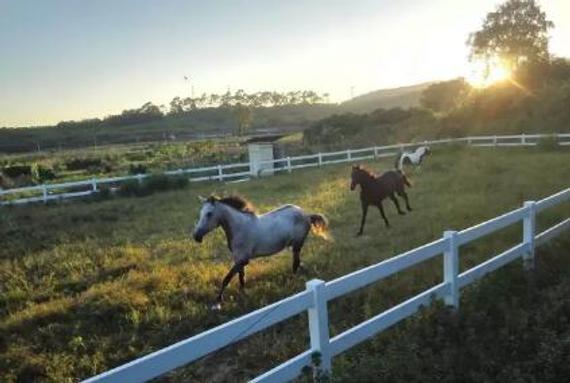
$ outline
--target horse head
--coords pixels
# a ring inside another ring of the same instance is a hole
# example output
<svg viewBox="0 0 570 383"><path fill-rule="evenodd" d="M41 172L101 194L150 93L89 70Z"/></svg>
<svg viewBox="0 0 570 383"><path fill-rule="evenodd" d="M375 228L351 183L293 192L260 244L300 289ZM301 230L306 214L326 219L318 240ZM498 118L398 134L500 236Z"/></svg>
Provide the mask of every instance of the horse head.
<svg viewBox="0 0 570 383"><path fill-rule="evenodd" d="M199 199L202 204L198 221L193 231L193 238L199 243L201 243L204 236L214 229L220 225L221 213L218 204L219 199L213 196L206 198L200 196Z"/></svg>
<svg viewBox="0 0 570 383"><path fill-rule="evenodd" d="M352 168L350 190L353 191L357 185L362 183L364 177L369 177L371 173L360 165L354 165Z"/></svg>

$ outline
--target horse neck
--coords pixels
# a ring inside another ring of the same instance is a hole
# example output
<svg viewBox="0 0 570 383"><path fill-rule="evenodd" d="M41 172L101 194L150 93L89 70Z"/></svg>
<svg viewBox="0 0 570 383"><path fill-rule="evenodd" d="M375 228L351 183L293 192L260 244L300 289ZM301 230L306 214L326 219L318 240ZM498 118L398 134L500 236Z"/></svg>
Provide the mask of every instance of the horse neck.
<svg viewBox="0 0 570 383"><path fill-rule="evenodd" d="M372 175L365 174L361 174L363 175L360 178L360 182L362 189L367 188L375 182L378 178Z"/></svg>
<svg viewBox="0 0 570 383"><path fill-rule="evenodd" d="M239 235L240 229L247 225L248 223L255 215L247 213L244 213L226 205L220 203L220 209L222 209L222 216L220 220L220 225L224 231L226 235L228 246L231 251L231 243L233 238L237 235Z"/></svg>

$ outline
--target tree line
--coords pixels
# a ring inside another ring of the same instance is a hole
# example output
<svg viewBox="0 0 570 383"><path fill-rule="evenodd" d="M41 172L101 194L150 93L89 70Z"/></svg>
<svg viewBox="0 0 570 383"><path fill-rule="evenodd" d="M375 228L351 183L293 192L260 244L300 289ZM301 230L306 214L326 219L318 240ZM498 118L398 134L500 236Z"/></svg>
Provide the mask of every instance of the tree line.
<svg viewBox="0 0 570 383"><path fill-rule="evenodd" d="M62 121L55 126L62 128L95 128L101 125L116 126L121 126L152 122L170 116L181 116L201 109L212 108L220 108L233 110L236 121L236 133L243 134L251 123L253 109L267 107L275 107L289 105L311 105L326 102L330 96L326 93L320 94L312 90L299 90L286 92L264 91L248 93L240 89L234 92L229 91L222 94L209 94L205 93L197 97L174 97L168 105L157 105L151 102L147 102L139 108L127 109L118 114L109 116L102 119L96 118L77 121Z"/></svg>

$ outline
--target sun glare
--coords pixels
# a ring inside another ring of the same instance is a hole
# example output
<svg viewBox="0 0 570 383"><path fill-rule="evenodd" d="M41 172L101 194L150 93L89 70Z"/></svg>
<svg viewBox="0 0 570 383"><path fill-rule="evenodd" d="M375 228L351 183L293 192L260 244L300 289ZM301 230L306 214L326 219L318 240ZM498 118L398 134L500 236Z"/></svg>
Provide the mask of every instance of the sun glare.
<svg viewBox="0 0 570 383"><path fill-rule="evenodd" d="M510 79L511 73L504 65L499 63L487 65L482 63L478 64L474 64L471 72L466 78L469 83L474 87L479 88L484 88L492 85L496 83L504 81Z"/></svg>

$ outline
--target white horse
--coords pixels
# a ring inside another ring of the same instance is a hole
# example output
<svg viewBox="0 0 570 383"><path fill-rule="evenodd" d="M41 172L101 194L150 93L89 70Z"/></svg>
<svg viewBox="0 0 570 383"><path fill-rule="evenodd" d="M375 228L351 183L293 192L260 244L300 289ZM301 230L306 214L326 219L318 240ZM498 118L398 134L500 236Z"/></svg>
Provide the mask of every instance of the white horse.
<svg viewBox="0 0 570 383"><path fill-rule="evenodd" d="M234 264L223 280L221 288L217 297L217 303L214 307L219 308L223 299L223 291L237 272L239 276L240 288L245 286L245 267L251 259L263 256L269 256L279 252L287 247L292 247L293 255L292 272L296 272L300 264L300 252L310 229L314 234L328 239L327 231L328 225L326 218L321 214L308 214L299 207L294 205L284 205L265 214L257 215L249 202L241 197L232 196L224 198L212 196L208 198L199 197L202 205L198 222L193 230L193 237L199 244L207 233L221 226L226 235L228 248L232 254Z"/></svg>
<svg viewBox="0 0 570 383"><path fill-rule="evenodd" d="M403 170L403 165L408 164L413 165L419 167L423 161L424 157L431 154L431 149L427 146L422 146L417 148L414 152L402 152L398 158L397 156L395 167L399 170Z"/></svg>

